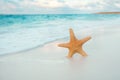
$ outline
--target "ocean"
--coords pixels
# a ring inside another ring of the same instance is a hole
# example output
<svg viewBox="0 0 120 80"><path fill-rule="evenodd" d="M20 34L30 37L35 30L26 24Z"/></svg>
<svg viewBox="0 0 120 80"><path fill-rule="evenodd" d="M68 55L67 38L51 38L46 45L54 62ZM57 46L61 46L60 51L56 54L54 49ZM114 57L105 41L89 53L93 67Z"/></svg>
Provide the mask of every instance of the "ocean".
<svg viewBox="0 0 120 80"><path fill-rule="evenodd" d="M25 14L27 15L0 15L0 55L15 53L16 52L28 50L37 47L42 46L48 43L65 38L69 38L69 28L73 28L76 34L81 30L86 29L91 29L104 27L119 26L120 24L120 15L111 14L107 15L99 14L43 14L29 15Z"/></svg>

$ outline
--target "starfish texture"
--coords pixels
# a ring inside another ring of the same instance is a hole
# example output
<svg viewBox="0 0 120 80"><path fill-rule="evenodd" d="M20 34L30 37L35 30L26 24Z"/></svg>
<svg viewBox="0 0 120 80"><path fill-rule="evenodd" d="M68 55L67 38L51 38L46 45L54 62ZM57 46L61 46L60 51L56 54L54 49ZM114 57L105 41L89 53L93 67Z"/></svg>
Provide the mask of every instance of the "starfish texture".
<svg viewBox="0 0 120 80"><path fill-rule="evenodd" d="M72 29L69 29L70 33L70 42L68 43L59 44L58 46L60 47L64 47L69 49L69 52L67 57L70 58L76 53L78 53L82 55L83 56L87 56L86 52L83 50L82 45L86 42L92 38L89 36L84 38L80 40L79 40L76 38Z"/></svg>

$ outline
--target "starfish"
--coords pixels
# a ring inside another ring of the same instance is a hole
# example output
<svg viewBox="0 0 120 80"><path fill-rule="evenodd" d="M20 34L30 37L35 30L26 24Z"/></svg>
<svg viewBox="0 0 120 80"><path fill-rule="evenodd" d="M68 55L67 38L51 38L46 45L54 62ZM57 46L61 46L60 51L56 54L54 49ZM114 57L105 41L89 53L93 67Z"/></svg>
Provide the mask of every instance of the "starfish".
<svg viewBox="0 0 120 80"><path fill-rule="evenodd" d="M68 43L59 44L58 46L61 47L68 48L69 50L68 56L66 57L70 58L76 53L78 53L82 55L83 56L87 56L86 52L83 50L82 45L86 42L92 38L89 36L84 38L80 40L77 39L74 34L73 30L71 28L69 29L70 33L70 42Z"/></svg>

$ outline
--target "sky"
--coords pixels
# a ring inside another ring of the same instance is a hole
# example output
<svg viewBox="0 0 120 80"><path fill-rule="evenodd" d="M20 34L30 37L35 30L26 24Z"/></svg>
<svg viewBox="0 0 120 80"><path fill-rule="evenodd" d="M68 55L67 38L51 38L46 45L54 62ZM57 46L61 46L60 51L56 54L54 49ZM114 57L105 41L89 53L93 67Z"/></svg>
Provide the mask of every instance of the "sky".
<svg viewBox="0 0 120 80"><path fill-rule="evenodd" d="M120 13L120 0L0 0L0 14L72 14L89 13L101 12L114 11L119 11Z"/></svg>

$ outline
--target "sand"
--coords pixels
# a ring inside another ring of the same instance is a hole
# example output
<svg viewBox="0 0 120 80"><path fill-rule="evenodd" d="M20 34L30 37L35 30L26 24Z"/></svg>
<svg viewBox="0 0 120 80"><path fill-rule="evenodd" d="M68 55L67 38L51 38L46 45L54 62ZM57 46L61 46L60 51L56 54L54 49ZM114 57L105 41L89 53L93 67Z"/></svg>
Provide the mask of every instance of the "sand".
<svg viewBox="0 0 120 80"><path fill-rule="evenodd" d="M42 47L40 47L26 51L15 53L8 55L0 56L0 80L120 80L120 34L120 28L118 27L112 27L110 28L104 28L92 30L88 30L92 32L92 33L88 35L91 35L92 37L93 38L89 41L83 46L88 55L87 57L82 57L81 55L77 54L74 55L73 58L70 59L66 58L68 51L66 48L57 47L57 44L69 41L66 39L61 40L52 42L52 43L47 44ZM83 35L84 38L86 36L87 30L84 31L80 33ZM79 35L78 38L80 38Z"/></svg>
<svg viewBox="0 0 120 80"><path fill-rule="evenodd" d="M98 13L94 13L97 14L120 14L120 12L96 12Z"/></svg>

